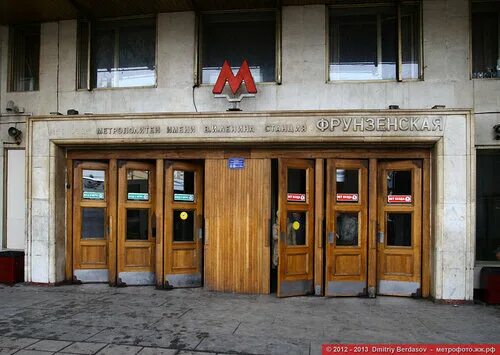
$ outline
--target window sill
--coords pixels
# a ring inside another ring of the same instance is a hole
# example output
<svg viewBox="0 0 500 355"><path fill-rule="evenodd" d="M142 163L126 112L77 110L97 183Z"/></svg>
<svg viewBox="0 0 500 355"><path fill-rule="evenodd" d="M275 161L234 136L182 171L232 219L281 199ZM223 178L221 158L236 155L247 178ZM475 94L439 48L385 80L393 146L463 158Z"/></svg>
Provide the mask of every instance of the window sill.
<svg viewBox="0 0 500 355"><path fill-rule="evenodd" d="M19 91L15 91L7 90L7 93L11 94L11 93L15 94L20 93L35 93L40 92L40 89L36 89L38 90L31 90Z"/></svg>
<svg viewBox="0 0 500 355"><path fill-rule="evenodd" d="M491 81L500 80L500 77L496 77L494 78L471 78L471 80L486 81Z"/></svg>
<svg viewBox="0 0 500 355"><path fill-rule="evenodd" d="M266 86L277 85L281 85L280 83L276 82L255 82L256 86ZM211 87L215 86L215 83L200 83L202 84L198 84L197 87Z"/></svg>
<svg viewBox="0 0 500 355"><path fill-rule="evenodd" d="M495 267L500 267L500 261L477 261L476 259L474 267L486 267L490 266Z"/></svg>
<svg viewBox="0 0 500 355"><path fill-rule="evenodd" d="M85 89L76 89L77 92L83 92L102 91L109 91L122 90L141 89L156 89L158 85L151 85L149 86L139 86L121 87L93 88L89 90Z"/></svg>
<svg viewBox="0 0 500 355"><path fill-rule="evenodd" d="M407 83L418 82L422 82L425 80L423 79L409 79L400 81L389 79L385 80L384 79L380 80L327 80L326 83L329 84L347 84L351 83L360 84L367 84L374 83L372 84L389 83Z"/></svg>

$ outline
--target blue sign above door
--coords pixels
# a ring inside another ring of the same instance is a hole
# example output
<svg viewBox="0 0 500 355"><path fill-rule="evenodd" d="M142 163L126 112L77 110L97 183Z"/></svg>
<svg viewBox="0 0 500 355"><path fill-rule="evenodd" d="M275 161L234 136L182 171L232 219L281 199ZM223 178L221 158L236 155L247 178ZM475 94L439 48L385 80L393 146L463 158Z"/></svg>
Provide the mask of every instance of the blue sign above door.
<svg viewBox="0 0 500 355"><path fill-rule="evenodd" d="M245 163L245 159L243 158L229 158L228 161L228 168L231 169L244 169Z"/></svg>

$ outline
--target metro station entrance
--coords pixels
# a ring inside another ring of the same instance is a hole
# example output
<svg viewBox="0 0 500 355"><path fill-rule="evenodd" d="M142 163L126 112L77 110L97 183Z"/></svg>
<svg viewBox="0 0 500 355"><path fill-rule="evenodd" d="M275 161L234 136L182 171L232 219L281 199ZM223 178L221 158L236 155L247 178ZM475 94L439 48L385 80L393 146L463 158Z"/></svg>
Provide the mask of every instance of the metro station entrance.
<svg viewBox="0 0 500 355"><path fill-rule="evenodd" d="M241 166L232 166L227 152L224 157L215 153L202 160L193 155L181 160L162 158L162 153L142 161L136 152L129 161L121 156L104 159L68 159L72 175L71 198L71 278L83 282L108 282L112 285L155 285L162 288L199 287L225 292L264 293L276 292L277 298L313 294L329 296L373 296L377 295L425 296L428 289L429 206L429 162L426 150L413 157L411 151L397 159L387 153L381 158L376 157L377 152L363 159L356 159L354 153L339 157L332 153L310 151L302 159L282 152L278 157L272 152L240 159Z"/></svg>
<svg viewBox="0 0 500 355"><path fill-rule="evenodd" d="M167 287L195 287L202 286L203 259L203 166L199 163L194 163L182 161L165 161L164 235L164 264L165 282Z"/></svg>
<svg viewBox="0 0 500 355"><path fill-rule="evenodd" d="M151 285L155 283L155 272L156 220L155 195L156 188L155 175L155 165L151 163L128 161L118 161L118 183L117 196L109 196L113 200L118 199L117 240L117 283L128 285Z"/></svg>
<svg viewBox="0 0 500 355"><path fill-rule="evenodd" d="M171 161L161 161L160 170L157 169L158 162L117 160L107 162L75 161L73 172L73 279L82 282L109 282L112 286L163 284L162 274L165 278L165 284L169 287L193 287L202 285L202 232L203 180L202 166L193 162Z"/></svg>
<svg viewBox="0 0 500 355"><path fill-rule="evenodd" d="M371 171L369 180L369 160L327 159L326 246L325 295L330 296L346 296L367 295L369 271L376 274L377 294L410 296L419 294L421 288L422 206L422 180L421 161L387 161L378 163L377 171ZM369 226L376 229L376 239L369 240ZM376 254L372 254L372 259L368 258L369 244L373 249L376 244Z"/></svg>

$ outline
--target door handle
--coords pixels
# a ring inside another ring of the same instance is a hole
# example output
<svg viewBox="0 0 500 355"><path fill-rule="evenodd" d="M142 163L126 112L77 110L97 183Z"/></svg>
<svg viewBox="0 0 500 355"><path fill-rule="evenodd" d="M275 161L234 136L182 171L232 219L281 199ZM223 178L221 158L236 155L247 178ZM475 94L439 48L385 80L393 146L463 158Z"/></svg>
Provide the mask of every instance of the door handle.
<svg viewBox="0 0 500 355"><path fill-rule="evenodd" d="M204 225L205 229L204 238L204 244L207 245L208 245L208 219L206 218L204 218Z"/></svg>
<svg viewBox="0 0 500 355"><path fill-rule="evenodd" d="M108 238L109 242L112 242L112 216L110 215L108 219Z"/></svg>
<svg viewBox="0 0 500 355"><path fill-rule="evenodd" d="M318 231L319 229L319 235L318 246L319 248L323 248L323 246L324 242L323 242L326 229L325 224L325 218L324 220L323 216L319 222Z"/></svg>
<svg viewBox="0 0 500 355"><path fill-rule="evenodd" d="M156 217L154 211L151 218L151 223L152 237L155 238L156 238Z"/></svg>
<svg viewBox="0 0 500 355"><path fill-rule="evenodd" d="M327 236L328 242L329 244L333 244L334 242L335 237L334 239L334 237L335 233L333 232L328 232Z"/></svg>
<svg viewBox="0 0 500 355"><path fill-rule="evenodd" d="M198 232L198 236L199 240L202 240L203 238L203 229L202 222L203 224L203 219L201 215L198 215L197 220L198 218L198 227L199 225Z"/></svg>
<svg viewBox="0 0 500 355"><path fill-rule="evenodd" d="M269 239L272 238L272 222L271 218L268 218L268 234L266 238L265 237L265 241L264 245L265 247L269 247L270 243L269 244Z"/></svg>
<svg viewBox="0 0 500 355"><path fill-rule="evenodd" d="M384 232L380 231L377 234L377 238L379 243L384 243Z"/></svg>

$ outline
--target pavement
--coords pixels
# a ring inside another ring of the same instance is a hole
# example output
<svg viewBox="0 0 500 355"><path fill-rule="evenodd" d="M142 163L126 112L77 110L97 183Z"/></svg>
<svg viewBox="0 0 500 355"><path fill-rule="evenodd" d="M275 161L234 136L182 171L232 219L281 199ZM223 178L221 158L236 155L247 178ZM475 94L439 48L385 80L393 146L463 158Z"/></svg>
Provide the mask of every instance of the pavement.
<svg viewBox="0 0 500 355"><path fill-rule="evenodd" d="M481 305L446 305L434 303L428 300L392 297L354 298L299 297L278 299L273 295L247 295L210 292L200 288L163 291L148 287L112 288L106 285L72 285L55 287L18 285L12 287L0 285L0 354L176 354L180 355L197 354L320 354L322 343L500 343L500 307Z"/></svg>

